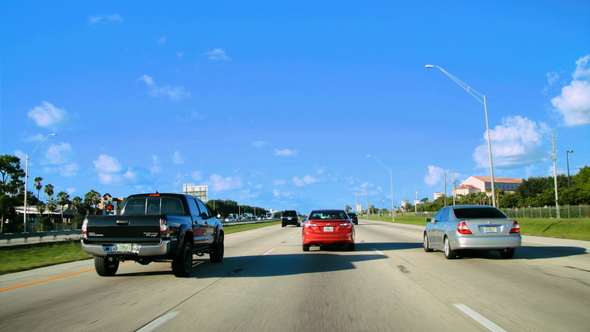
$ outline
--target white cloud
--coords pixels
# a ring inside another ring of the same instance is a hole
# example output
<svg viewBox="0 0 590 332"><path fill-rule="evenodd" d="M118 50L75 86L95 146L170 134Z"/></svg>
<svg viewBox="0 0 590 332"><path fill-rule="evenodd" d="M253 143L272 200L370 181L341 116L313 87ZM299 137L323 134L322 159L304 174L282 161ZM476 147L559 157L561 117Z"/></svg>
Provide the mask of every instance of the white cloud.
<svg viewBox="0 0 590 332"><path fill-rule="evenodd" d="M229 60L231 59L227 56L226 55L224 50L218 48L204 54L211 60Z"/></svg>
<svg viewBox="0 0 590 332"><path fill-rule="evenodd" d="M72 157L73 153L73 149L69 143L61 143L57 144L51 144L49 148L45 154L46 161L50 164L63 164L68 162Z"/></svg>
<svg viewBox="0 0 590 332"><path fill-rule="evenodd" d="M99 172L114 173L121 171L122 167L121 165L116 158L109 156L105 154L101 154L97 160L93 161L93 162L95 166L99 171Z"/></svg>
<svg viewBox="0 0 590 332"><path fill-rule="evenodd" d="M153 78L144 74L144 75L137 80L144 81L151 89L149 94L154 97L165 96L169 97L173 101L180 101L185 97L189 97L192 93L186 91L184 87L181 86L177 87L171 87L170 85L162 86L157 86Z"/></svg>
<svg viewBox="0 0 590 332"><path fill-rule="evenodd" d="M217 192L221 190L226 190L237 189L242 187L242 183L240 177L228 177L224 178L220 175L214 173L206 184L212 187L213 191Z"/></svg>
<svg viewBox="0 0 590 332"><path fill-rule="evenodd" d="M28 114L28 117L34 120L38 126L52 128L56 125L64 123L68 121L68 116L67 112L63 109L58 108L49 102L43 101L41 106L38 106L30 110Z"/></svg>
<svg viewBox="0 0 590 332"><path fill-rule="evenodd" d="M157 42L158 45L164 44L166 41L165 37L161 37Z"/></svg>
<svg viewBox="0 0 590 332"><path fill-rule="evenodd" d="M298 177L294 177L293 180L292 180L295 185L300 187L306 185L314 183L319 181L317 179L309 175L307 175L300 179Z"/></svg>
<svg viewBox="0 0 590 332"><path fill-rule="evenodd" d="M561 94L551 100L552 104L556 107L555 111L559 113L563 116L565 125L570 126L581 126L590 124L590 68L588 68L588 63L590 59L590 55L586 55L575 62L577 66L575 71L572 75L573 79L570 84L562 88Z"/></svg>
<svg viewBox="0 0 590 332"><path fill-rule="evenodd" d="M286 149L278 150L280 149L275 149L275 151L274 155L277 156L293 156L297 154L297 151L295 150Z"/></svg>
<svg viewBox="0 0 590 332"><path fill-rule="evenodd" d="M444 174L444 170L442 168L434 166L428 166L428 175L425 176L424 181L427 185L432 186L436 185L438 182L442 180Z"/></svg>
<svg viewBox="0 0 590 332"><path fill-rule="evenodd" d="M172 157L173 163L178 164L182 164L185 162L185 158L179 151L175 151Z"/></svg>
<svg viewBox="0 0 590 332"><path fill-rule="evenodd" d="M111 15L94 15L89 16L88 21L89 24L91 25L100 24L98 23L104 24L114 22L121 22L123 21L122 17L118 14L115 14Z"/></svg>
<svg viewBox="0 0 590 332"><path fill-rule="evenodd" d="M268 142L262 141L255 141L257 142L253 142L252 145L259 149L263 147L268 144Z"/></svg>
<svg viewBox="0 0 590 332"><path fill-rule="evenodd" d="M73 162L68 164L62 165L55 167L45 167L44 170L46 173L53 174L57 173L58 174L64 177L69 177L74 176L76 175L78 170L79 170L79 166L77 163Z"/></svg>
<svg viewBox="0 0 590 332"><path fill-rule="evenodd" d="M190 173L190 177L194 180L196 181L200 181L202 178L202 172L198 171L193 171L195 172Z"/></svg>
<svg viewBox="0 0 590 332"><path fill-rule="evenodd" d="M512 116L502 120L502 125L498 126L490 130L490 134L492 142L492 150L494 166L509 168L519 167L546 161L548 155L543 151L542 144L542 135L550 131L545 123L537 123L525 117L517 116ZM478 167L485 168L489 168L489 156L486 133L484 133L484 143L476 148L473 155Z"/></svg>
<svg viewBox="0 0 590 332"><path fill-rule="evenodd" d="M183 52L176 52L177 57L181 58L184 54Z"/></svg>
<svg viewBox="0 0 590 332"><path fill-rule="evenodd" d="M279 180L275 180L273 183L273 185L285 185L286 183L286 181L282 179L277 179Z"/></svg>

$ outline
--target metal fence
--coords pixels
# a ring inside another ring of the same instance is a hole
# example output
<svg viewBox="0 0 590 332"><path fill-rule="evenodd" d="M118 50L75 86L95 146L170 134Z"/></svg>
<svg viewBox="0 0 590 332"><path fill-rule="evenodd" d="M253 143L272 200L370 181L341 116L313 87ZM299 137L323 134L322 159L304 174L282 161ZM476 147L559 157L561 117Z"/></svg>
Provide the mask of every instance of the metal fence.
<svg viewBox="0 0 590 332"><path fill-rule="evenodd" d="M501 208L501 211L511 218L557 218L557 208L554 206L547 206L545 207L537 207L515 208ZM566 205L568 206L559 206L559 212L560 218L590 218L590 205L582 205L572 206Z"/></svg>
<svg viewBox="0 0 590 332"><path fill-rule="evenodd" d="M548 206L544 207L506 208L500 208L501 211L511 218L557 218L557 208L554 206ZM590 218L590 205L584 205L570 206L559 206L560 218ZM433 211L429 212L406 212L396 213L396 216L413 216L429 218L433 218L437 211Z"/></svg>

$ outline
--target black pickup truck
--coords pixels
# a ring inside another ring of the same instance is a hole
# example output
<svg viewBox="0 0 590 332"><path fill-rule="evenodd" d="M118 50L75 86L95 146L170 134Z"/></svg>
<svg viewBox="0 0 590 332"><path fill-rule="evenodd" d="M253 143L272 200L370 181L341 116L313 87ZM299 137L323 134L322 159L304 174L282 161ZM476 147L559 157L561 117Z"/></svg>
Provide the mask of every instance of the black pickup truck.
<svg viewBox="0 0 590 332"><path fill-rule="evenodd" d="M193 196L182 194L155 193L133 195L126 198L120 214L108 216L86 216L82 226L82 247L84 252L93 255L96 271L101 276L114 276L121 261L132 260L144 265L154 262L171 262L173 272L176 277L189 277L193 263L193 253L202 256L207 252L212 263L222 262L224 253L224 230L217 217L217 211L211 212L201 200Z"/></svg>

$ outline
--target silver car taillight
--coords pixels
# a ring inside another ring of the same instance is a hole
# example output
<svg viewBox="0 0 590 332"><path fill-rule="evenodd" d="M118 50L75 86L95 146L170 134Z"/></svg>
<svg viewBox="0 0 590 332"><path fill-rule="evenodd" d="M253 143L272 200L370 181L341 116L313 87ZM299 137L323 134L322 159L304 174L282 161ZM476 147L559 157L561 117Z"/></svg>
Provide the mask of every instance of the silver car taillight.
<svg viewBox="0 0 590 332"><path fill-rule="evenodd" d="M515 220L511 228L509 233L520 233L520 226L518 222L516 221Z"/></svg>
<svg viewBox="0 0 590 332"><path fill-rule="evenodd" d="M459 223L456 228L457 232L461 234L472 234L472 233L465 221L463 221Z"/></svg>

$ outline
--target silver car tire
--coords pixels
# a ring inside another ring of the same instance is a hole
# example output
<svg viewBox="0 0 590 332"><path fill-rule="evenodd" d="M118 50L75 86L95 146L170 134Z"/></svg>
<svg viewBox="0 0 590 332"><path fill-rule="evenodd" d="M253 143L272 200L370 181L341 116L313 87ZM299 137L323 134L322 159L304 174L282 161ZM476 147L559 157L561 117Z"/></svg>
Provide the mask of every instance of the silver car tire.
<svg viewBox="0 0 590 332"><path fill-rule="evenodd" d="M444 240L444 252L445 258L450 259L454 259L457 257L457 253L456 251L451 249L448 237L445 237Z"/></svg>
<svg viewBox="0 0 590 332"><path fill-rule="evenodd" d="M425 232L423 236L423 247L425 252L431 252L434 250L429 247L429 241L427 233Z"/></svg>

